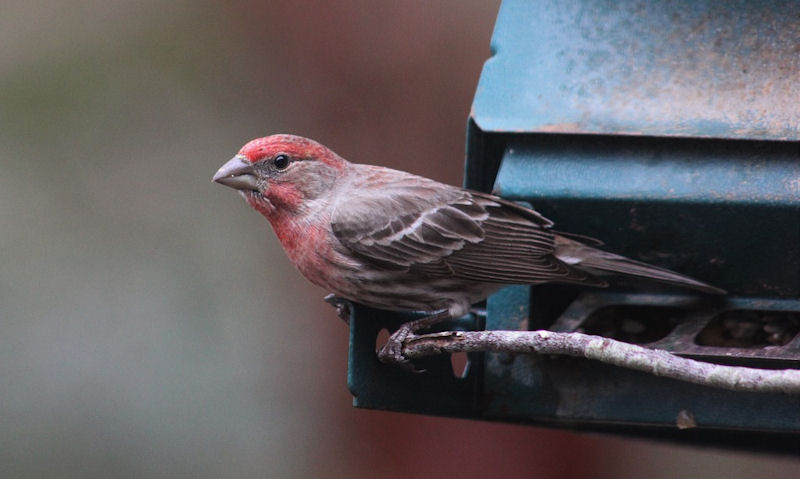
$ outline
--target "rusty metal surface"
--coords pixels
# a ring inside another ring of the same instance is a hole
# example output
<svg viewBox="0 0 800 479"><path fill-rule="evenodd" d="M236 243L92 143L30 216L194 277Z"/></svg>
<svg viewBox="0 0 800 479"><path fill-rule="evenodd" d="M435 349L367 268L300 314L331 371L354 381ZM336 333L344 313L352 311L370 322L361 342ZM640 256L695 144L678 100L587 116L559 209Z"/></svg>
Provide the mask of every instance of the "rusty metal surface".
<svg viewBox="0 0 800 479"><path fill-rule="evenodd" d="M800 31L800 1L707 1L683 0L656 2L644 0L605 1L601 0L505 0L502 5L492 41L493 56L486 62L473 104L472 117L482 131L584 133L788 140L800 140Z"/></svg>

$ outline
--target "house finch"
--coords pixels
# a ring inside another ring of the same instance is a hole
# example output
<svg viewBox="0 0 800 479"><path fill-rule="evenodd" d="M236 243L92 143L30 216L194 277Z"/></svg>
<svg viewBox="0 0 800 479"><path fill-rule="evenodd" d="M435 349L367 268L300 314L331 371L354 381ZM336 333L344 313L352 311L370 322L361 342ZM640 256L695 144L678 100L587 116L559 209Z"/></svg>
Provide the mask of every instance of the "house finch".
<svg viewBox="0 0 800 479"><path fill-rule="evenodd" d="M725 292L695 279L594 248L579 237L553 231L551 221L531 209L489 194L447 185L419 176L384 167L350 163L326 147L310 139L289 135L275 135L250 141L214 175L213 180L238 190L250 205L267 218L291 261L308 280L342 298L383 310L432 312L430 316L396 332L392 351L385 350L382 358L399 361L397 343L413 330L433 322L465 315L472 305L507 284L566 283L602 287L608 283L600 276L610 273L641 277L716 294Z"/></svg>

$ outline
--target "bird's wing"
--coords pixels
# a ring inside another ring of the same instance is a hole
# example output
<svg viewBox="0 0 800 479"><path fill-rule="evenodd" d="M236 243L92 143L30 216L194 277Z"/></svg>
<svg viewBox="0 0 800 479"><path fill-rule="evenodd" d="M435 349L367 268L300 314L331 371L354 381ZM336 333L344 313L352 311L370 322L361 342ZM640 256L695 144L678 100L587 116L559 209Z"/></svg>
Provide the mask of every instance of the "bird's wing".
<svg viewBox="0 0 800 479"><path fill-rule="evenodd" d="M364 260L385 268L421 273L429 277L448 277L507 284L553 281L605 284L581 271L571 267L554 257L554 235L549 229L552 223L535 211L491 195L462 189L411 175L382 184L379 191L357 188L334 211L331 218L333 232L342 245Z"/></svg>

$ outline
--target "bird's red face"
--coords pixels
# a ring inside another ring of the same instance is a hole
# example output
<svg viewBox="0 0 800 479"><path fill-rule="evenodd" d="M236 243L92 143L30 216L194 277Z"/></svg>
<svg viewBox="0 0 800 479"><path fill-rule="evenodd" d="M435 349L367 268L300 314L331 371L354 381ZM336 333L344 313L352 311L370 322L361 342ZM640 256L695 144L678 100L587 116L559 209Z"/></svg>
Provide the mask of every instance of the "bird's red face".
<svg viewBox="0 0 800 479"><path fill-rule="evenodd" d="M291 135L274 135L250 141L241 148L239 153L221 167L213 177L214 181L238 190L251 206L269 218L279 210L286 212L298 212L306 200L313 200L326 191L344 169L346 161L324 146L312 140Z"/></svg>

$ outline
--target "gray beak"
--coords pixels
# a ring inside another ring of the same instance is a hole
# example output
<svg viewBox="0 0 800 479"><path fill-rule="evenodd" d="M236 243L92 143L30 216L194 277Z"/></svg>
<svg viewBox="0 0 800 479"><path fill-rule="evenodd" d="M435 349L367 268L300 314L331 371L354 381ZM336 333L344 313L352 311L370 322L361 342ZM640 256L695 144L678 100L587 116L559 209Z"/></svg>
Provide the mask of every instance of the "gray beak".
<svg viewBox="0 0 800 479"><path fill-rule="evenodd" d="M222 166L213 177L212 180L223 185L239 190L243 190L258 191L258 183L254 168L250 162L243 156L237 155Z"/></svg>

